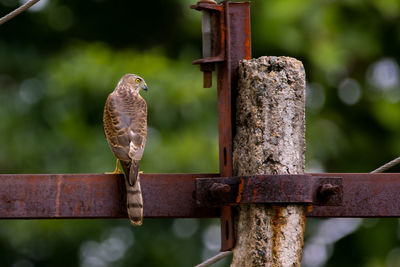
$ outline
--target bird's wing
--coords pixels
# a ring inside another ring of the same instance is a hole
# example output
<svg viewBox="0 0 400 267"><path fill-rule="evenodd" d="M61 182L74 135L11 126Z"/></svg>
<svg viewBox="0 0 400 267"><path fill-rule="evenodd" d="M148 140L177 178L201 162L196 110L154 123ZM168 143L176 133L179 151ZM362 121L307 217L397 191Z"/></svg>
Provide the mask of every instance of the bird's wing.
<svg viewBox="0 0 400 267"><path fill-rule="evenodd" d="M129 127L129 123L125 118L124 114L121 114L117 97L117 96L113 91L108 97L105 106L104 110L103 123L104 131L107 140L112 151L117 158L121 160L130 160L129 155L129 149L130 139L128 131Z"/></svg>
<svg viewBox="0 0 400 267"><path fill-rule="evenodd" d="M139 163L142 157L144 150L146 141L147 131L147 106L145 101L139 94L134 97L130 99L132 103L129 105L133 108L128 112L128 116L132 119L129 126L129 141L130 139L129 148L129 156L132 160L130 168L129 178L128 180L131 185L135 183L138 175L139 167Z"/></svg>
<svg viewBox="0 0 400 267"><path fill-rule="evenodd" d="M128 111L127 115L131 120L129 126L129 134L130 146L129 155L132 160L140 160L142 157L146 141L147 129L147 106L145 100L139 95L135 95L137 96L130 98L131 104L129 105L133 108Z"/></svg>
<svg viewBox="0 0 400 267"><path fill-rule="evenodd" d="M129 184L133 185L136 180L139 167L139 162L142 157L146 141L147 129L147 106L145 101L139 94L129 98L120 96L113 92L109 96L106 102L103 120L105 134L109 144L115 156L121 160L125 173L128 178Z"/></svg>

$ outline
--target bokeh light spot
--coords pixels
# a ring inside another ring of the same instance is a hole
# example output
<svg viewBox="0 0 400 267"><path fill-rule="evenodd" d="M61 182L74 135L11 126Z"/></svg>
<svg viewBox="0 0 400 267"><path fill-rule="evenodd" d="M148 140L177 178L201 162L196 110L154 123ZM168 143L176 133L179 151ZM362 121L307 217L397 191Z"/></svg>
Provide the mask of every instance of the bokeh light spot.
<svg viewBox="0 0 400 267"><path fill-rule="evenodd" d="M343 80L340 84L338 88L338 95L341 101L346 104L349 105L353 105L357 103L360 100L361 96L361 90L359 85L358 82L352 79L347 78Z"/></svg>
<svg viewBox="0 0 400 267"><path fill-rule="evenodd" d="M176 236L183 239L190 238L197 230L199 226L197 219L175 219L172 226L173 231Z"/></svg>

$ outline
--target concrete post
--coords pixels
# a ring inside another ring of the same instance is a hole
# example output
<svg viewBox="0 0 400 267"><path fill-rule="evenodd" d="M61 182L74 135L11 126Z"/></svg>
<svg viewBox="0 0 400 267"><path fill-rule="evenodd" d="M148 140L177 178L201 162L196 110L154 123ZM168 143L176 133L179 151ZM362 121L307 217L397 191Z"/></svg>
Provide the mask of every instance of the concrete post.
<svg viewBox="0 0 400 267"><path fill-rule="evenodd" d="M261 58L241 61L239 68L239 82L236 109L236 134L234 138L233 163L235 176L257 174L304 174L305 160L305 73L302 63L295 59L287 57L261 57ZM289 205L242 205L237 209L236 220L236 239L232 267L257 266L300 266L304 240L305 218L305 210L303 206Z"/></svg>

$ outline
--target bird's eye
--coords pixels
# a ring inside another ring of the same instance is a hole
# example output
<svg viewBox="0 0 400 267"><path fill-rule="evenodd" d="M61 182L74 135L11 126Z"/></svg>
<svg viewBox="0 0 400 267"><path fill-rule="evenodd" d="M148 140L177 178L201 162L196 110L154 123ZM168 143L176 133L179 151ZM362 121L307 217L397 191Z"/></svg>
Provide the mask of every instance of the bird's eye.
<svg viewBox="0 0 400 267"><path fill-rule="evenodd" d="M136 80L136 83L140 83L140 79L138 77Z"/></svg>

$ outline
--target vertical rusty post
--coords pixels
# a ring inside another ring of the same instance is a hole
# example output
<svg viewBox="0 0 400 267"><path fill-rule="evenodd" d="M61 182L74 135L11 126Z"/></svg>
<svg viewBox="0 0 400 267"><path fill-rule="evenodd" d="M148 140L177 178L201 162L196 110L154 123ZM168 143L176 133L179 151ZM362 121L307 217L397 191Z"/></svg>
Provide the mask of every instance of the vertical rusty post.
<svg viewBox="0 0 400 267"><path fill-rule="evenodd" d="M218 4L212 1L203 0L190 7L201 11L211 12L210 16L204 16L206 19L210 18L212 27L212 38L211 43L207 44L207 50L210 45L213 51L208 51L205 58L193 61L193 64L200 64L201 69L204 73L204 87L211 87L211 74L214 64L217 64L217 81L219 136L219 160L220 176L227 177L231 177L233 168L232 163L234 114L235 99L237 87L239 61L243 59L251 59L250 10L250 2L234 2L224 1ZM234 238L232 212L230 206L223 206L221 210L221 251L226 251L233 248L235 242ZM211 25L207 23L205 25Z"/></svg>
<svg viewBox="0 0 400 267"><path fill-rule="evenodd" d="M234 118L231 114L235 114L233 109L235 106L234 101L237 89L238 69L240 59L251 59L250 12L250 2L223 2L225 13L226 35L226 44L225 49L226 57L226 61L218 63L217 67L218 85L218 106L219 128L219 141L220 175L223 177L231 177L233 168L232 162ZM226 251L233 248L235 241L234 236L232 211L230 206L223 206L221 210L221 251Z"/></svg>

